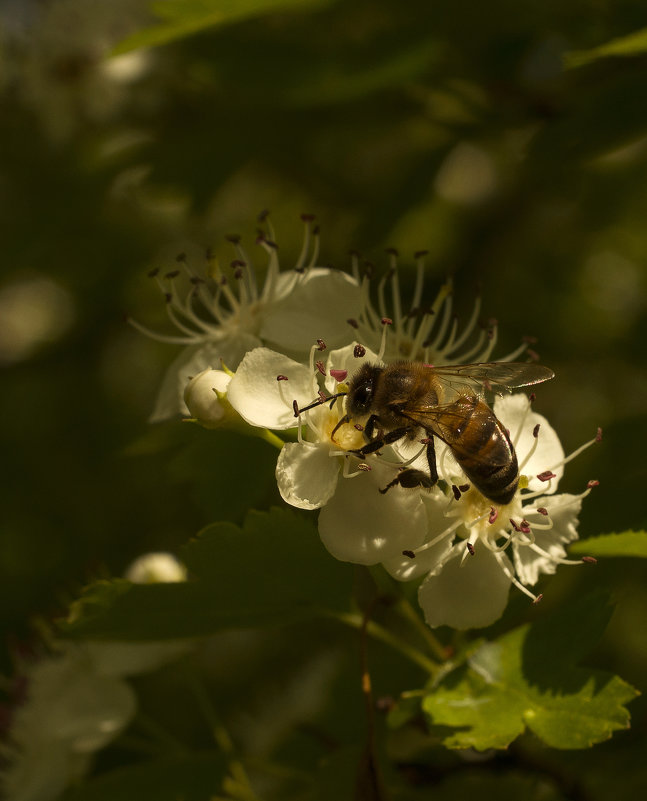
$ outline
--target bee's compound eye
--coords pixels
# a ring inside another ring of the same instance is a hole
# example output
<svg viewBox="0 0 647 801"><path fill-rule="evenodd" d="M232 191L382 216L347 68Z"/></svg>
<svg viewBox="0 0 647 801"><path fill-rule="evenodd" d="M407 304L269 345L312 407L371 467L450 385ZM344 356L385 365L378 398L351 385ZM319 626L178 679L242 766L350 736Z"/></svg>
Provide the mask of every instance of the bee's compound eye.
<svg viewBox="0 0 647 801"><path fill-rule="evenodd" d="M372 385L368 382L357 387L352 399L354 408L359 412L367 411L371 405L372 395Z"/></svg>

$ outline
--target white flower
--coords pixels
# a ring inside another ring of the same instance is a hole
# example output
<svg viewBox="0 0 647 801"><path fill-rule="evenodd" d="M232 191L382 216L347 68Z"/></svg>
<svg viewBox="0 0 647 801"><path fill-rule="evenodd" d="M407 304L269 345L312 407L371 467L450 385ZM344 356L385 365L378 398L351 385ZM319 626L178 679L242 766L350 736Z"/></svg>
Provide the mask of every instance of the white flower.
<svg viewBox="0 0 647 801"><path fill-rule="evenodd" d="M173 271L162 277L153 272L166 298L166 310L179 335L164 335L153 332L131 319L131 324L143 333L162 341L185 346L166 372L151 420L160 421L179 413L188 413L182 396L188 380L207 368L220 368L223 364L234 370L245 354L256 347L266 343L285 353L305 357L313 341L321 337L336 347L349 340L347 319L357 316L360 308L360 288L354 277L335 270L316 266L319 253L318 232L312 229L312 217L304 214L305 232L302 250L293 270L281 273L273 229L267 220L268 232L259 234L257 242L268 255L264 283L259 285L254 265L236 237L229 237L237 253L228 278L214 259L209 262L210 273L206 280L193 273L183 256L178 259L182 270ZM176 286L183 269L190 283L185 294Z"/></svg>
<svg viewBox="0 0 647 801"><path fill-rule="evenodd" d="M217 428L223 424L227 416L227 402L225 396L231 377L226 371L207 368L191 379L184 389L184 400L192 419L206 428Z"/></svg>
<svg viewBox="0 0 647 801"><path fill-rule="evenodd" d="M490 319L486 325L480 325L481 299L477 298L471 316L463 329L459 331L459 322L453 312L453 285L451 279L445 281L431 304L423 304L425 250L416 253L416 279L413 297L408 311L403 310L398 273L398 253L393 249L389 249L390 269L377 285L377 309L371 301L371 281L366 275L362 281L362 312L352 322L357 331L356 336L366 346L379 350L384 362L389 363L403 359L419 361L437 366L449 364L463 364L489 361L497 341L497 321ZM525 343L498 361L513 361L528 348ZM353 274L360 280L358 256L353 255ZM381 345L385 319L390 323L386 342ZM390 291L390 305L386 304L387 286Z"/></svg>
<svg viewBox="0 0 647 801"><path fill-rule="evenodd" d="M437 449L439 476L453 488L448 498L439 488L422 494L428 517L428 528L423 546L411 546L393 560L385 560L385 567L396 578L404 581L427 575L419 589L419 600L429 626L449 625L459 629L487 626L498 619L505 608L511 583L537 602L540 598L526 587L535 584L542 573L554 573L558 564L581 564L566 559L565 545L577 538L577 523L582 500L590 491L590 487L579 495L555 494L565 463L595 441L587 443L565 459L558 436L545 418L532 411L529 400L523 393L495 400L494 413L508 427L519 461L520 478L519 487L510 503L503 506L494 505L473 486L468 488L465 478L447 447Z"/></svg>
<svg viewBox="0 0 647 801"><path fill-rule="evenodd" d="M253 426L282 430L298 427L298 440L284 445L278 459L276 473L279 490L285 502L302 509L320 509L319 531L325 546L338 559L368 565L396 555L412 540L422 541L426 527L424 506L418 494L396 487L384 496L378 492L392 475L392 467L377 459L361 460L351 452L365 445L361 431L349 423L339 423L344 416L341 402L318 403L295 418L295 407L302 409L316 399L320 390L325 398L347 390L346 383L366 360L377 362L377 356L356 343L330 353L327 362L315 361L316 346L311 349L310 365L306 366L265 348L256 349L245 356L228 387L227 398L242 417ZM395 458L390 448L384 447L383 454Z"/></svg>

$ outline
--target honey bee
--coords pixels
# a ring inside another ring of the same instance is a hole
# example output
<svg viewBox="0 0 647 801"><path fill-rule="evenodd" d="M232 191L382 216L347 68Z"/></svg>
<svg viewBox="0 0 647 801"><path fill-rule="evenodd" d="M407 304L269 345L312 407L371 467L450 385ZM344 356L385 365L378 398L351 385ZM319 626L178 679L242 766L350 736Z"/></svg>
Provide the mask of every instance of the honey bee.
<svg viewBox="0 0 647 801"><path fill-rule="evenodd" d="M335 430L343 423L365 419L364 432L368 444L353 452L363 457L405 437L414 438L423 430L429 474L413 468L404 469L382 492L397 484L404 487L433 486L438 480L434 444L435 436L446 443L469 480L484 496L496 504L504 505L511 501L518 487L519 472L516 454L508 432L483 399L484 391L492 391L498 394L551 379L555 374L548 368L530 363L501 362L435 367L419 362L399 361L383 367L365 363L350 381L346 401L346 413L339 422Z"/></svg>

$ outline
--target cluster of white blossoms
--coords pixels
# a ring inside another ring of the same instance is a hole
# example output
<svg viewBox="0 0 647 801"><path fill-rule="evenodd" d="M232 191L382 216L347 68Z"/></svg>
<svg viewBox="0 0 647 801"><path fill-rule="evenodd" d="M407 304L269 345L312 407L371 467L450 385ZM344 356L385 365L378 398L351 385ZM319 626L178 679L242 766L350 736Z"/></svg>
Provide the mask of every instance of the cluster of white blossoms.
<svg viewBox="0 0 647 801"><path fill-rule="evenodd" d="M46 653L21 659L8 720L8 734L0 749L0 785L2 796L10 801L54 801L72 783L88 773L95 754L119 736L132 720L137 710L137 699L127 678L154 670L182 656L194 645L188 640L151 642L91 641L69 641L57 640L49 645ZM169 553L145 554L131 565L125 577L134 583L176 582L186 580L186 568Z"/></svg>
<svg viewBox="0 0 647 801"><path fill-rule="evenodd" d="M429 626L448 625L461 629L490 625L503 613L512 584L536 601L541 598L529 589L544 573L553 573L559 564L579 564L566 558L565 546L577 537L578 513L591 485L578 495L556 493L565 464L579 451L566 458L557 435L546 419L532 410L530 399L522 393L496 398L493 411L507 431L518 458L519 482L513 497L506 504L495 504L467 479L449 447L435 437L438 481L398 481L404 467L428 476L426 446L430 432L420 429L418 441L394 436L367 450L366 419L349 419L346 394L362 365L381 367L403 359L435 366L489 362L496 342L496 322L479 327L480 300L462 331L452 309L452 283L444 283L431 306L423 306L424 253L416 254L416 280L409 312L402 309L396 251L390 251L391 267L375 288L369 274L360 275L359 257L354 256L350 275L316 266L317 246L309 259L310 219L306 217L306 241L295 272L280 273L274 243L261 233L259 240L270 256L265 288L258 294L249 261L236 240L239 295L224 294L224 288L198 299L214 318L209 324L192 313L193 297L181 304L175 294L168 294L170 313L177 325L190 320L200 334L186 332L188 349L181 354L166 381L178 385L177 369L196 369L189 381L184 375L185 402L193 419L209 428L232 425L292 434L274 441L281 447L275 471L280 494L287 503L305 510L319 510L318 529L324 545L336 559L364 565L381 564L398 581L420 580L419 600ZM505 362L533 355L523 343L517 350L498 359ZM216 286L228 287L217 272Z"/></svg>

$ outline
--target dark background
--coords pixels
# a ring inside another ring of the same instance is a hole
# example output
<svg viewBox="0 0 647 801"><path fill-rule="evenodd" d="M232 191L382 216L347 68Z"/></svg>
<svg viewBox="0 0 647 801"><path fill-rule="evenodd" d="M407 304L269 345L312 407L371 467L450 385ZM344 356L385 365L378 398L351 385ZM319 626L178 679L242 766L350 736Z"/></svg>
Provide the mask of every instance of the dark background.
<svg viewBox="0 0 647 801"><path fill-rule="evenodd" d="M523 335L537 335L536 349L558 377L539 392L537 410L550 418L568 453L604 427L604 440L569 466L561 489L578 492L591 477L602 482L583 507L581 536L645 527L646 362L647 58L639 52L568 68L567 55L630 33L645 24L644 2L587 0L406 2L308 3L217 25L165 45L105 61L110 48L149 22L145 3L35 2L1 4L0 77L0 340L2 445L1 619L10 647L28 637L33 620L58 613L89 577L119 573L141 551L176 547L213 519L241 520L248 506L263 508L277 499L271 447L233 434L209 434L172 422L149 428L147 422L163 372L177 350L145 338L124 323L123 312L166 332L163 299L146 274L151 268L174 269L176 253L186 252L198 267L208 245L230 260L224 235L240 232L252 251L257 213L270 208L285 269L295 262L301 239L300 212L315 212L322 229L322 262L345 268L350 248L358 248L379 272L387 268L386 246L397 246L405 273L416 250L428 249L429 300L445 275L454 274L456 306L465 319L480 287L484 316L500 320L498 356L513 350ZM599 660L641 688L646 670L644 567L630 560L609 560L576 581L612 587L619 604ZM10 648L3 647L1 667L10 671ZM641 702L632 706L641 728Z"/></svg>

